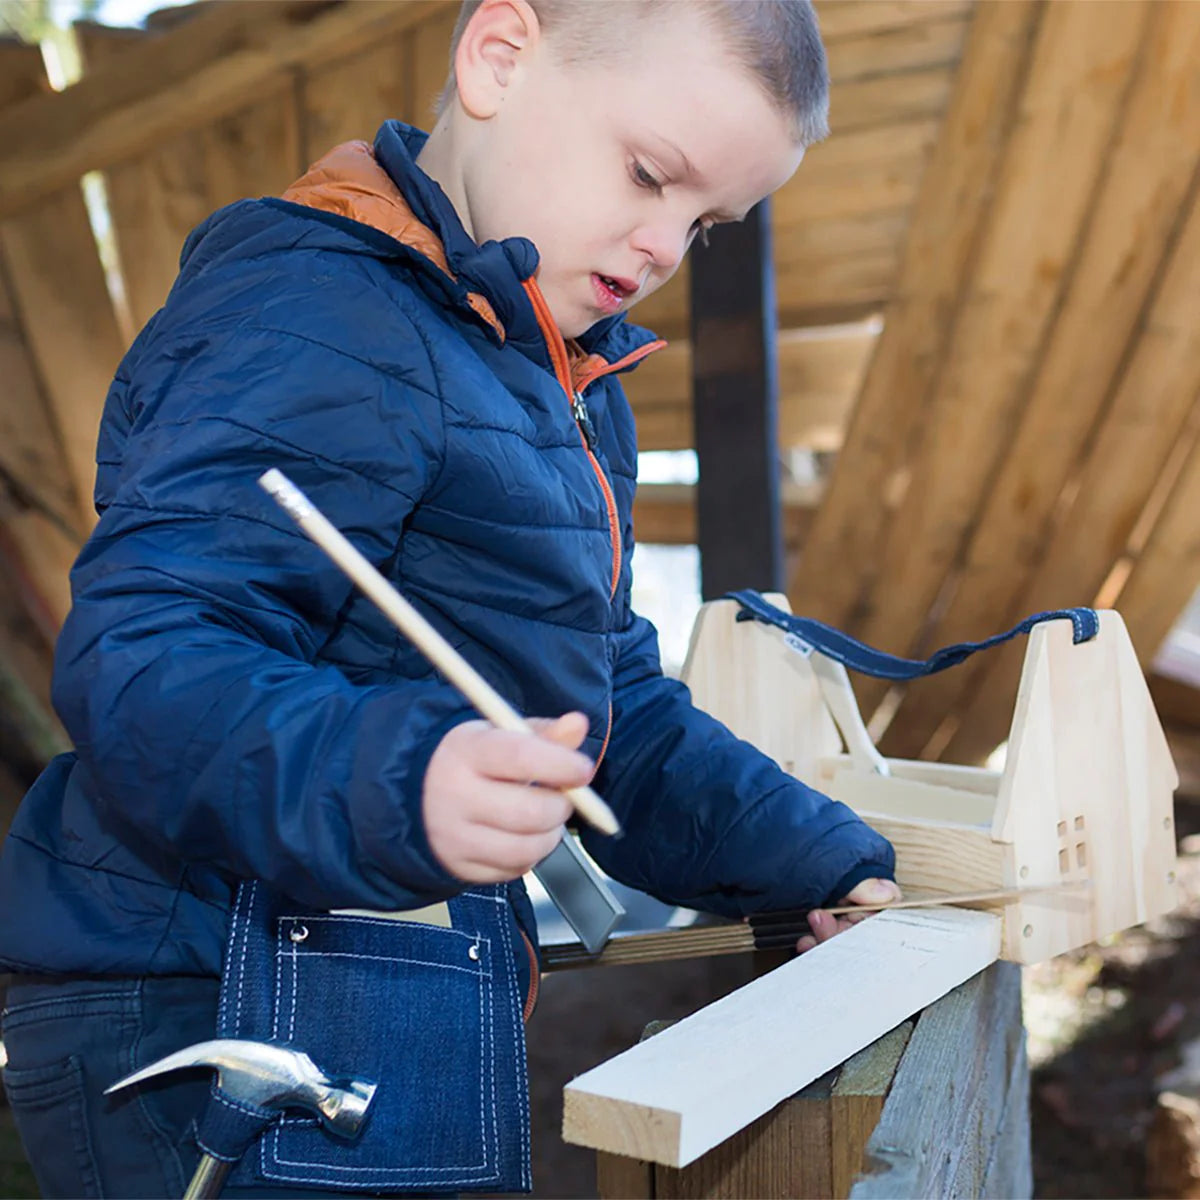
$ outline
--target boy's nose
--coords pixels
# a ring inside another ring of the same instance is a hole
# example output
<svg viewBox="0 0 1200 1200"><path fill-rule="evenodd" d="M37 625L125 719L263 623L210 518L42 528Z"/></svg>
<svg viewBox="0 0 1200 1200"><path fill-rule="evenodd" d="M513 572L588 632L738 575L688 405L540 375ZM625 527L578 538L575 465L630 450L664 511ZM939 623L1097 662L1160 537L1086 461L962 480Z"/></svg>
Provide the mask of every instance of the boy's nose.
<svg viewBox="0 0 1200 1200"><path fill-rule="evenodd" d="M652 266L660 270L672 271L678 267L684 257L690 241L690 228L681 228L662 223L643 226L636 231L633 238L634 249L647 256Z"/></svg>

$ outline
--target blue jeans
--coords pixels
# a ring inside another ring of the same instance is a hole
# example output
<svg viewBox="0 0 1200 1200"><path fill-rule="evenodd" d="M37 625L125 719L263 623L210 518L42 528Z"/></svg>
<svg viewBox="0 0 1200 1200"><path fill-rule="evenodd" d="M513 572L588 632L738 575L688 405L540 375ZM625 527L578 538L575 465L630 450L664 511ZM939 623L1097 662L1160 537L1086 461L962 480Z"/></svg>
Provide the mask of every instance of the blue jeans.
<svg viewBox="0 0 1200 1200"><path fill-rule="evenodd" d="M18 975L9 988L2 1035L8 1058L3 1081L20 1135L43 1197L180 1197L199 1160L193 1126L208 1097L210 1072L178 1073L107 1098L102 1092L111 1082L180 1048L214 1037L218 997L218 980L198 978L24 980ZM222 1196L295 1196L301 1189L265 1190L230 1186ZM304 1196L337 1195L333 1192L303 1191Z"/></svg>
<svg viewBox="0 0 1200 1200"><path fill-rule="evenodd" d="M3 1021L3 1042L9 1061L3 1072L5 1089L23 1145L44 1199L85 1197L161 1198L181 1196L200 1159L195 1139L196 1120L209 1097L209 1072L176 1073L112 1096L102 1095L107 1084L176 1050L214 1037L218 999L218 980L205 978L77 979L25 981L18 975L10 986ZM225 1183L222 1200L345 1197L344 1191L255 1183Z"/></svg>

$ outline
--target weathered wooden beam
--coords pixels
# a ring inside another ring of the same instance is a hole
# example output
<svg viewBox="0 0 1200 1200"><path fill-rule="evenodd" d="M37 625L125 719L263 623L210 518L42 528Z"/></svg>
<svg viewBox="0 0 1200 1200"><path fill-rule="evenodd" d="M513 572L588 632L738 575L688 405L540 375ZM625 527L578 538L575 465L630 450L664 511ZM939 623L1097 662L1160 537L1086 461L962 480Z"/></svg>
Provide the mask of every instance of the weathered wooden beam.
<svg viewBox="0 0 1200 1200"><path fill-rule="evenodd" d="M878 325L868 323L825 330L781 330L777 339L779 382L779 441L782 448L802 447L826 451L839 448L853 401L878 337ZM694 445L691 405L691 344L685 339L652 356L623 381L638 425L640 450L686 449Z"/></svg>
<svg viewBox="0 0 1200 1200"><path fill-rule="evenodd" d="M1028 1101L1029 1080L1021 1015L1020 970L1013 964L997 963L953 991L921 1014L897 1072L880 1120L866 1147L866 1167L848 1194L855 1200L888 1200L961 1196L1023 1198L1032 1195Z"/></svg>
<svg viewBox="0 0 1200 1200"><path fill-rule="evenodd" d="M1026 69L1028 44L1041 16L1042 5L1031 1L982 5L975 14L944 126L923 179L906 246L896 294L855 408L847 439L799 565L788 583L794 609L835 624L850 624L861 591L878 569L887 522L886 505L892 504L908 441L917 433L953 327L958 299L969 275L978 235L990 206L992 187Z"/></svg>
<svg viewBox="0 0 1200 1200"><path fill-rule="evenodd" d="M1150 6L1119 2L1108 5L1103 23L1085 6L1050 4L1033 51L1029 78L996 187L996 195L922 429L908 461L909 483L890 523L873 589L866 595L864 616L855 626L864 640L904 654L916 649L950 571L954 567L1028 397L1028 383L1039 364L1071 274L1147 28ZM889 685L866 679L858 692L863 712L872 713Z"/></svg>
<svg viewBox="0 0 1200 1200"><path fill-rule="evenodd" d="M1024 591L1021 606L1028 611L1093 601L1110 570L1125 550L1136 523L1159 484L1168 458L1181 439L1196 435L1187 429L1200 385L1200 342L1195 325L1195 297L1200 294L1200 204L1193 202L1137 340L1084 465L1073 482L1074 500L1046 542L1042 561ZM1000 654L976 678L971 699L958 707L959 723L943 752L950 760L971 762L985 756L1007 733L1006 706L1016 687L1016 667L1009 655ZM1135 646L1144 661L1158 649L1150 626L1135 633ZM1163 545L1187 546L1187 534L1171 532ZM1129 597L1119 596L1115 605L1123 611ZM1170 603L1179 594L1171 588Z"/></svg>
<svg viewBox="0 0 1200 1200"><path fill-rule="evenodd" d="M1000 917L962 910L938 909L879 914L574 1080L564 1092L564 1140L673 1167L683 1167L993 962L1000 949ZM803 1019L797 1019L796 997L803 997Z"/></svg>
<svg viewBox="0 0 1200 1200"><path fill-rule="evenodd" d="M1123 358L1137 342L1138 328L1176 239L1200 160L1200 87L1193 86L1200 53L1200 5L1167 2L1150 8L1150 34L1106 168L1078 261L1015 436L970 537L960 575L947 610L925 636L931 646L973 640L1010 625L1030 609L1024 593L1046 547L1047 534L1062 493L1113 393ZM968 665L928 681L909 693L881 743L886 754L918 756L962 696L972 691L979 668ZM1074 536L1086 542L1097 527L1076 522ZM1075 595L1073 602L1091 602L1095 590Z"/></svg>
<svg viewBox="0 0 1200 1200"><path fill-rule="evenodd" d="M696 489L690 484L641 484L636 494L633 511L634 530L638 544L682 545L697 544ZM782 533L785 551L795 551L801 546L819 502L820 486L804 487L785 485L782 489Z"/></svg>
<svg viewBox="0 0 1200 1200"><path fill-rule="evenodd" d="M239 110L248 96L272 87L294 70L349 53L411 28L440 10L439 0L413 0L404 4L380 4L357 0L332 5L308 0L263 0L251 5L213 5L183 26L144 43L60 95L29 99L0 116L0 216L8 216L65 187L72 186L86 171L107 168L178 134Z"/></svg>
<svg viewBox="0 0 1200 1200"><path fill-rule="evenodd" d="M699 473L697 492L697 543L701 552L701 595L709 599L741 586L776 591L781 584L784 564L781 522L778 438L778 377L770 204L762 200L741 223L714 229L711 245L692 254L691 282L693 414Z"/></svg>
<svg viewBox="0 0 1200 1200"><path fill-rule="evenodd" d="M839 34L826 38L826 46L831 80L840 84L883 73L897 73L953 64L960 60L971 15L971 10L961 7L930 19L888 28L879 28L856 34Z"/></svg>
<svg viewBox="0 0 1200 1200"><path fill-rule="evenodd" d="M817 0L816 7L823 39L829 46L845 39L893 31L902 27L918 26L969 14L976 0Z"/></svg>
<svg viewBox="0 0 1200 1200"><path fill-rule="evenodd" d="M1156 654L1200 584L1200 538L1197 527L1197 515L1200 511L1200 436L1197 436L1166 502L1131 570L1117 601L1144 666L1148 669ZM1200 435L1200 414L1198 410L1194 424Z"/></svg>

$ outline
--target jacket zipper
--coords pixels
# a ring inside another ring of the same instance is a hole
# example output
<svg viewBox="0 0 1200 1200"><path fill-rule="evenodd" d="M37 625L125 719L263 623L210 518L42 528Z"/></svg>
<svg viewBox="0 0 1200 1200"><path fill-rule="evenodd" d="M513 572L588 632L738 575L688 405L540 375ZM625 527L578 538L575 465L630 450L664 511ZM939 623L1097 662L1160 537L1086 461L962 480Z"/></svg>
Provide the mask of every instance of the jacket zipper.
<svg viewBox="0 0 1200 1200"><path fill-rule="evenodd" d="M614 600L619 581L622 559L620 528L615 498L608 480L595 454L596 434L582 391L597 379L631 365L666 345L665 341L659 340L646 344L614 363L605 363L584 375L577 384L573 381L566 344L534 279L530 278L523 283L549 351L556 378L567 397L584 448L602 491L607 509L613 560L609 599ZM610 700L608 707L608 719L605 736L594 766L597 772L606 752L612 732L613 712Z"/></svg>
<svg viewBox="0 0 1200 1200"><path fill-rule="evenodd" d="M595 454L596 434L582 391L598 378L632 364L666 344L661 341L650 343L613 364L607 364L591 372L576 385L572 379L566 344L549 311L544 298L534 279L530 278L522 283L530 300L549 351L556 377L568 400L586 453L602 490L608 514L613 561L610 585L610 601L615 597L622 563L622 552L619 521L614 495L608 480Z"/></svg>

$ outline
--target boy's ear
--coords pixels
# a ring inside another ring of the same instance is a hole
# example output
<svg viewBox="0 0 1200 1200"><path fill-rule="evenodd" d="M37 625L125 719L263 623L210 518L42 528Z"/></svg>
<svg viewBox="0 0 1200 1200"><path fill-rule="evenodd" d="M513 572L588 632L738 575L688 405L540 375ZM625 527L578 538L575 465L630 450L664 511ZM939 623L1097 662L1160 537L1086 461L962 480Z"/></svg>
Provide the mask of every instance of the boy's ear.
<svg viewBox="0 0 1200 1200"><path fill-rule="evenodd" d="M467 112L473 117L484 119L494 115L511 83L522 56L528 54L541 36L537 14L526 0L483 0L464 30L456 50L454 66L459 98Z"/></svg>

